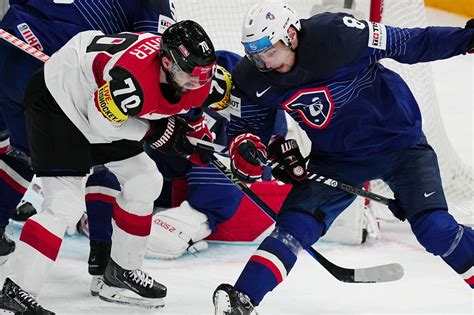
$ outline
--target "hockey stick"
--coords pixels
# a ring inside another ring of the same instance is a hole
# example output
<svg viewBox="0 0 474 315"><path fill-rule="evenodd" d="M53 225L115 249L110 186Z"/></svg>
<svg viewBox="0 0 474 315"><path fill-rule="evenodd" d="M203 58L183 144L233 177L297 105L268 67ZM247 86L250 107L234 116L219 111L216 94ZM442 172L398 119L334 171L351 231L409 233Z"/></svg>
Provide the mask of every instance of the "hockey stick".
<svg viewBox="0 0 474 315"><path fill-rule="evenodd" d="M23 51L40 60L44 62L46 62L50 57L37 49L18 38L3 29L0 28L0 38L1 38L11 44Z"/></svg>
<svg viewBox="0 0 474 315"><path fill-rule="evenodd" d="M308 180L315 181L326 185L332 187L336 188L351 194L355 195L386 205L388 205L395 202L395 200L377 194L336 180L331 178L326 177L315 173L309 173ZM192 144L200 148L214 152L220 154L226 151L225 147L217 144L199 139L188 137L191 143Z"/></svg>
<svg viewBox="0 0 474 315"><path fill-rule="evenodd" d="M391 199L377 194L345 183L314 173L309 172L308 180L314 181L333 187L351 194L359 196L382 204L387 205L387 206L395 201L395 199Z"/></svg>
<svg viewBox="0 0 474 315"><path fill-rule="evenodd" d="M370 283L395 281L401 279L404 273L403 268L400 264L394 263L370 267L356 268L346 268L336 265L327 259L312 247L306 249L309 254L315 259L330 273L339 281L351 283ZM235 177L232 173L215 155L211 155L211 161L214 166L233 183L266 214L273 220L276 221L276 215L270 207L256 194L245 184Z"/></svg>

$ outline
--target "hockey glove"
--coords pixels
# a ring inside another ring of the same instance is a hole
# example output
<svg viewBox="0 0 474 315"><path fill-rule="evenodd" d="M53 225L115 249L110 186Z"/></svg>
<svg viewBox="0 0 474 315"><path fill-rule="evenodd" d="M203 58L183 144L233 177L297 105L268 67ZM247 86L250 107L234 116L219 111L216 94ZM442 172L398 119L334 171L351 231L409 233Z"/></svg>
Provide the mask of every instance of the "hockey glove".
<svg viewBox="0 0 474 315"><path fill-rule="evenodd" d="M217 66L216 72L212 80L209 95L205 101L204 100L203 106L215 111L223 110L229 106L230 100L231 90L233 86L232 82L231 75L225 68L221 66Z"/></svg>
<svg viewBox="0 0 474 315"><path fill-rule="evenodd" d="M263 169L262 166L266 164L267 158L266 147L261 141L259 137L249 133L245 133L236 137L230 142L229 149L230 163L232 172L241 180L252 183L261 177L263 173Z"/></svg>
<svg viewBox="0 0 474 315"><path fill-rule="evenodd" d="M473 37L468 47L469 47L468 53L474 54L474 37ZM471 18L471 19L467 21L465 28L474 28L474 19Z"/></svg>
<svg viewBox="0 0 474 315"><path fill-rule="evenodd" d="M301 153L297 142L293 139L286 140L281 136L276 136L268 147L268 156L270 161L277 164L272 170L273 177L287 184L295 184L304 180L308 177L308 173L306 169L306 163Z"/></svg>
<svg viewBox="0 0 474 315"><path fill-rule="evenodd" d="M210 131L205 119L202 115L194 121L189 121L187 125L191 128L185 135L210 142L214 141L214 138ZM210 162L210 157L212 152L202 149L195 147L195 152L188 157L191 162L199 166L207 166Z"/></svg>
<svg viewBox="0 0 474 315"><path fill-rule="evenodd" d="M179 117L172 116L156 120L150 121L150 128L144 138L145 142L155 149L165 154L171 155L188 156L194 152L194 146L189 141L186 136L187 132L191 130L186 121Z"/></svg>

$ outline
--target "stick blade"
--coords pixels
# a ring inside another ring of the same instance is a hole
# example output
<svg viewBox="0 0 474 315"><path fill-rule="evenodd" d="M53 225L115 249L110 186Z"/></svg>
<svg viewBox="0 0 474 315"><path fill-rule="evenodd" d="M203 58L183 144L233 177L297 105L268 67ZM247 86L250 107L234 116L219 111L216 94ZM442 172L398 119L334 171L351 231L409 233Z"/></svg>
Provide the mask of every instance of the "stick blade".
<svg viewBox="0 0 474 315"><path fill-rule="evenodd" d="M383 282L387 282L396 281L402 278L404 274L404 269L400 264L396 263L389 264L371 267L355 269L354 272L354 282L363 283Z"/></svg>

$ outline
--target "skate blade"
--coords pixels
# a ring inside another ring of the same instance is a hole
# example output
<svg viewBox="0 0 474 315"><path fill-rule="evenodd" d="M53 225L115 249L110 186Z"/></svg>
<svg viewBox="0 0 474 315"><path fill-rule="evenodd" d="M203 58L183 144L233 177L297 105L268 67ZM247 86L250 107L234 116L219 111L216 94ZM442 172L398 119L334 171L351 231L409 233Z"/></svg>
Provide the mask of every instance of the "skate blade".
<svg viewBox="0 0 474 315"><path fill-rule="evenodd" d="M230 314L231 310L230 298L229 297L228 293L222 290L220 290L215 293L214 297L215 315L225 315Z"/></svg>
<svg viewBox="0 0 474 315"><path fill-rule="evenodd" d="M99 294L100 299L107 302L140 307L142 308L153 309L160 308L164 307L164 298L148 298L142 297L129 290L110 287L105 284Z"/></svg>

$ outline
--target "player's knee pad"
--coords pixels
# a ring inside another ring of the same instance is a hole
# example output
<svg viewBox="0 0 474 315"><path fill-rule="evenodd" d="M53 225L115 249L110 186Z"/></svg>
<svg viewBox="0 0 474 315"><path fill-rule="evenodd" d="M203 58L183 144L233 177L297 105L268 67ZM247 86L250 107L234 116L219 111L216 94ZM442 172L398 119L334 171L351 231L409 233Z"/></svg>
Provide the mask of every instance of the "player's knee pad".
<svg viewBox="0 0 474 315"><path fill-rule="evenodd" d="M41 179L43 184L44 198L42 206L42 210L50 213L57 218L61 220L68 226L75 226L84 212L85 211L84 190L84 178L80 177L42 177Z"/></svg>
<svg viewBox="0 0 474 315"><path fill-rule="evenodd" d="M435 255L443 256L454 249L459 241L462 228L448 212L444 210L435 210L433 211L426 211L418 214L408 219L410 223L412 231L421 245L429 252Z"/></svg>
<svg viewBox="0 0 474 315"><path fill-rule="evenodd" d="M143 172L130 177L121 183L121 186L123 197L127 202L141 202L143 203L152 202L158 198L162 188L163 184L163 177L156 168L152 171L148 172Z"/></svg>
<svg viewBox="0 0 474 315"><path fill-rule="evenodd" d="M324 228L324 224L319 221L313 216L309 213L296 211L286 211L278 217L277 224L276 222L277 227L282 228L297 239L303 248L307 248L316 242L320 237Z"/></svg>
<svg viewBox="0 0 474 315"><path fill-rule="evenodd" d="M153 221L150 236L148 242L147 255L153 257L164 259L173 259L178 257L187 251L195 252L207 249L207 243L203 239L208 236L211 232L207 218L207 216L191 207L186 200L178 207L159 212L153 216Z"/></svg>

